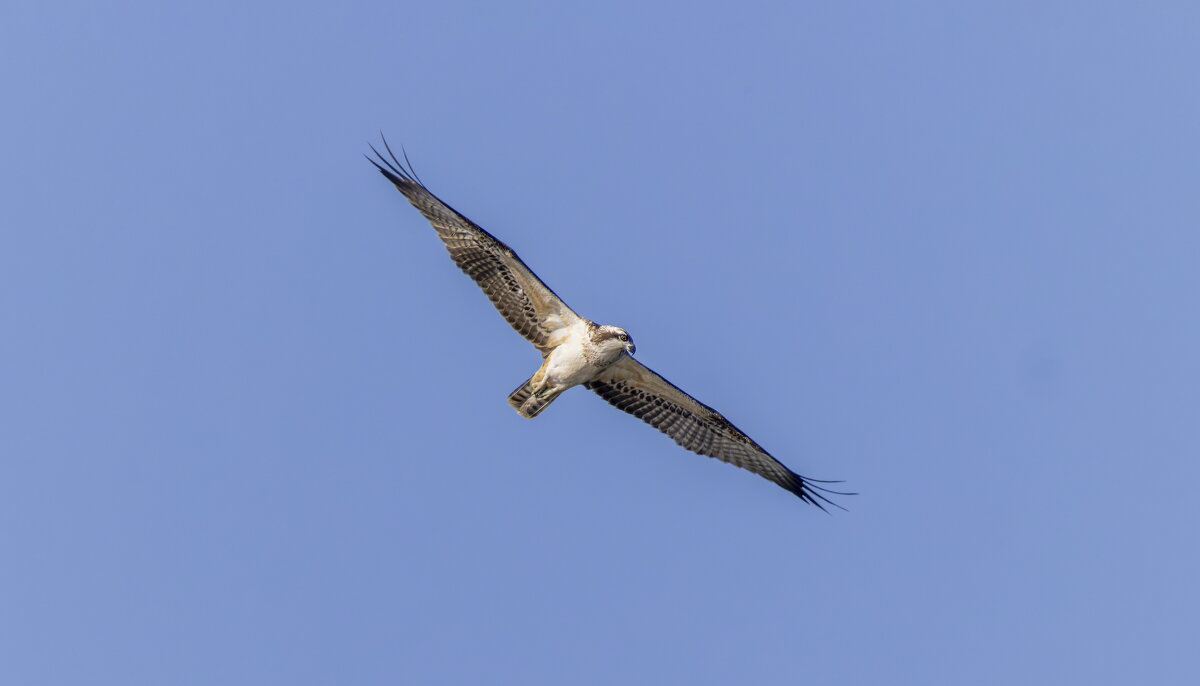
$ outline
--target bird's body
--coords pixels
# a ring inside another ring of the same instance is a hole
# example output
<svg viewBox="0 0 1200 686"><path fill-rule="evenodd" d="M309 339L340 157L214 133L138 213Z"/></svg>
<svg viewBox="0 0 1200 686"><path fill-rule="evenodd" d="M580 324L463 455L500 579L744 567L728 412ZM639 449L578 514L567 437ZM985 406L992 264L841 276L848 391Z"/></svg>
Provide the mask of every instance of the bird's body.
<svg viewBox="0 0 1200 686"><path fill-rule="evenodd" d="M378 160L370 160L433 225L456 264L477 282L507 321L542 353L543 362L536 372L509 395L508 402L525 418L537 417L561 392L582 384L618 408L636 416L664 432L688 450L725 461L763 476L812 504L824 509L820 501L831 503L820 491L830 492L784 466L715 410L691 397L633 358L635 347L628 333L619 327L597 324L575 313L527 267L509 247L433 195L388 149L389 159L375 151Z"/></svg>
<svg viewBox="0 0 1200 686"><path fill-rule="evenodd" d="M550 337L552 347L545 356L543 364L532 377L510 395L509 401L519 413L528 418L534 417L560 394L571 387L595 380L623 355L634 351L633 343L624 330L614 326L601 326L581 317L556 331Z"/></svg>

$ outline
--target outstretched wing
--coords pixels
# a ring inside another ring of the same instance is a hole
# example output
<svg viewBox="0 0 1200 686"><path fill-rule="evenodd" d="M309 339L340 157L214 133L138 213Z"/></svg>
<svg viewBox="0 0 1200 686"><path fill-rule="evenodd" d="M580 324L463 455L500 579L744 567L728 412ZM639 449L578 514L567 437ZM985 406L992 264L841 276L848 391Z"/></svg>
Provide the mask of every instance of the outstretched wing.
<svg viewBox="0 0 1200 686"><path fill-rule="evenodd" d="M554 345L557 332L577 321L579 317L525 265L512 249L432 194L414 174L410 165L404 165L393 155L385 140L386 158L371 146L378 160L367 158L430 222L447 248L454 262L480 286L501 314L514 329L545 354Z"/></svg>
<svg viewBox="0 0 1200 686"><path fill-rule="evenodd" d="M716 458L759 475L774 482L809 503L825 509L821 501L840 508L821 493L851 495L816 486L813 479L808 479L793 472L777 460L715 410L701 403L631 357L625 355L585 386L594 391L612 405L645 421L669 436L682 447L699 454Z"/></svg>

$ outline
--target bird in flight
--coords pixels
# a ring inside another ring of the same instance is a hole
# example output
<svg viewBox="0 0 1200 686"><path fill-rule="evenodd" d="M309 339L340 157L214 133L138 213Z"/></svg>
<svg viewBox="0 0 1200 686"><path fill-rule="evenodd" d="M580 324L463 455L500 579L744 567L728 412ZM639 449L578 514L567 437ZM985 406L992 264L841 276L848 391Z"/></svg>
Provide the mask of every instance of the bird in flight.
<svg viewBox="0 0 1200 686"><path fill-rule="evenodd" d="M790 470L715 410L693 398L632 357L636 348L628 332L617 326L598 324L577 314L527 267L511 248L436 197L422 183L409 164L401 163L384 140L387 157L370 145L376 159L367 158L433 226L459 268L476 281L508 323L541 353L543 361L538 370L508 396L508 402L522 417L535 418L563 392L578 384L590 389L612 405L649 423L689 451L715 458L760 475L824 511L826 503L841 508L823 494L853 495L824 488L817 483L836 483L805 478Z"/></svg>

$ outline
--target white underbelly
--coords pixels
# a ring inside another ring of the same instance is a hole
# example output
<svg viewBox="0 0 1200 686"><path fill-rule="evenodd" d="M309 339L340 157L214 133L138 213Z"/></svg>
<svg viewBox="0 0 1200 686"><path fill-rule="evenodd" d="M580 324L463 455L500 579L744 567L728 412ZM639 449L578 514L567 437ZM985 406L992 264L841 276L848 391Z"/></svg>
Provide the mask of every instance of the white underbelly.
<svg viewBox="0 0 1200 686"><path fill-rule="evenodd" d="M546 363L545 372L545 379L551 386L563 388L573 386L589 380L599 372L598 368L588 363L583 354L582 346L575 342L571 341L554 349Z"/></svg>

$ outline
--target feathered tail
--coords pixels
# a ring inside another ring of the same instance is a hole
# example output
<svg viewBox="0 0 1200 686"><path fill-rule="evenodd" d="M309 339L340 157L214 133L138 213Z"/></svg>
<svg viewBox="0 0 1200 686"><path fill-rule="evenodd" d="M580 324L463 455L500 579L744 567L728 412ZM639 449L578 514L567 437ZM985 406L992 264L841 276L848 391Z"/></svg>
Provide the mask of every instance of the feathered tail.
<svg viewBox="0 0 1200 686"><path fill-rule="evenodd" d="M534 418L561 394L562 390L542 390L535 392L534 383L535 375L515 389L508 397L508 401L518 413L527 418Z"/></svg>

